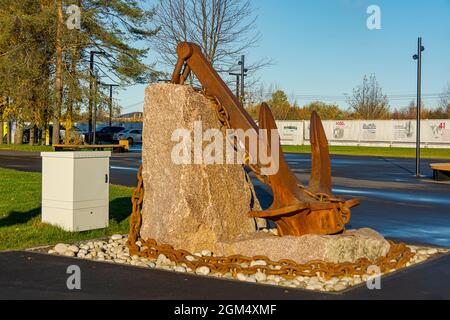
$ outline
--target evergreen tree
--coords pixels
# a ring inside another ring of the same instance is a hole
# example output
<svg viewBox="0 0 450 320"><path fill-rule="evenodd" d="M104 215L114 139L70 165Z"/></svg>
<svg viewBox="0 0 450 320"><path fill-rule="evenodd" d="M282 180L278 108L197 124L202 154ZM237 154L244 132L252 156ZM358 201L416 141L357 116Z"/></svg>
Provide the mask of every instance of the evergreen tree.
<svg viewBox="0 0 450 320"><path fill-rule="evenodd" d="M148 82L157 75L153 66L148 66L144 62L149 49L141 49L156 32L150 26L154 11L141 1L123 0L100 1L96 0L0 0L0 95L9 97L11 102L3 111L3 116L18 122L19 126L25 122L29 122L43 129L51 119L54 123L54 142L58 139L59 125L62 117L71 124L75 113L82 113L90 97L89 86L91 75L88 68L90 50L105 52L105 55L97 59L97 68L103 74L118 81L123 85ZM68 28L71 17L67 12L70 5L76 5L80 12L81 28ZM106 96L99 93L99 101Z"/></svg>

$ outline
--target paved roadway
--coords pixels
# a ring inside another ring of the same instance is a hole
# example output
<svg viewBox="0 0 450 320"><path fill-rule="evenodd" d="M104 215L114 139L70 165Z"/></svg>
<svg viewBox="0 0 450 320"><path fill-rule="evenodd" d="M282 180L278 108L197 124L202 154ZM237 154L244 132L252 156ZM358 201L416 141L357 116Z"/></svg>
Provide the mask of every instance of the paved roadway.
<svg viewBox="0 0 450 320"><path fill-rule="evenodd" d="M351 228L372 227L388 237L412 243L424 243L450 247L450 184L432 182L431 177L430 163L438 161L423 161L422 167L425 177L418 179L414 178L415 161L411 159L405 159L378 157L364 157L332 156L332 163L334 192L345 197L356 197L362 200L362 204L352 210ZM111 160L111 183L132 186L136 186L136 175L140 162L141 155L140 150L136 149L130 154L114 154ZM41 171L41 160L38 153L23 153L7 151L0 151L0 167L26 171ZM308 155L287 154L287 158L290 166L304 184L308 181L311 163ZM271 202L270 189L255 180L258 195L264 207L268 207Z"/></svg>
<svg viewBox="0 0 450 320"><path fill-rule="evenodd" d="M393 299L397 300L412 299L443 299L450 300L450 254L432 261L386 277L381 281L381 290L368 290L365 284L339 294L325 294L301 290L252 284L241 282L202 277L156 270L143 269L134 267L24 252L6 252L0 254L0 299L109 299L167 300L276 300L281 302L288 300L320 300ZM66 284L69 276L66 272L70 265L77 265L81 271L81 290L68 291ZM158 311L165 313L172 311L164 308L165 304L158 304Z"/></svg>

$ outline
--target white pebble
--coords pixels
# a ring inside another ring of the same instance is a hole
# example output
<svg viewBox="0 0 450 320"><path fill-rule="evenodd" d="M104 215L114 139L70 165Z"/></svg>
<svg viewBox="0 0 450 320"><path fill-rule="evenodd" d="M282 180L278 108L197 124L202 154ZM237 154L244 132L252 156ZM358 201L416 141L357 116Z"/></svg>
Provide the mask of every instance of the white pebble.
<svg viewBox="0 0 450 320"><path fill-rule="evenodd" d="M193 256L186 256L185 259L190 262L192 262L196 260Z"/></svg>
<svg viewBox="0 0 450 320"><path fill-rule="evenodd" d="M57 244L54 248L55 251L59 254L63 254L68 250L68 246L65 244Z"/></svg>
<svg viewBox="0 0 450 320"><path fill-rule="evenodd" d="M73 245L71 246L69 246L68 250L70 250L75 253L79 252L79 248L77 246Z"/></svg>
<svg viewBox="0 0 450 320"><path fill-rule="evenodd" d="M111 240L115 241L120 240L124 237L123 236L118 234L113 235L111 236Z"/></svg>
<svg viewBox="0 0 450 320"><path fill-rule="evenodd" d="M319 284L319 279L317 277L313 277L309 279L308 284L312 286L315 285Z"/></svg>
<svg viewBox="0 0 450 320"><path fill-rule="evenodd" d="M75 253L73 251L69 250L67 250L64 254L64 256L70 257L74 257L75 255Z"/></svg>
<svg viewBox="0 0 450 320"><path fill-rule="evenodd" d="M238 272L237 276L236 276L238 280L243 281L247 281L247 276L245 274L239 273Z"/></svg>
<svg viewBox="0 0 450 320"><path fill-rule="evenodd" d="M261 272L257 272L255 275L255 280L256 278L257 282L263 282L267 280L267 275L265 273Z"/></svg>
<svg viewBox="0 0 450 320"><path fill-rule="evenodd" d="M186 268L181 266L176 266L174 270L175 272L186 273Z"/></svg>
<svg viewBox="0 0 450 320"><path fill-rule="evenodd" d="M282 277L275 275L269 275L267 278L267 280L276 282L277 283L281 282L283 280Z"/></svg>
<svg viewBox="0 0 450 320"><path fill-rule="evenodd" d="M201 275L207 275L211 272L210 271L209 267L203 266L204 267L200 267L196 269L196 274Z"/></svg>
<svg viewBox="0 0 450 320"><path fill-rule="evenodd" d="M342 291L348 288L346 287L348 286L343 285L345 284L339 283L335 285L334 284L333 289L336 291Z"/></svg>
<svg viewBox="0 0 450 320"><path fill-rule="evenodd" d="M212 252L208 250L203 250L201 253L202 256L205 257L210 257L212 256Z"/></svg>
<svg viewBox="0 0 450 320"><path fill-rule="evenodd" d="M255 260L257 261L252 261L250 265L250 267L261 266L267 266L267 262L263 260Z"/></svg>
<svg viewBox="0 0 450 320"><path fill-rule="evenodd" d="M157 261L156 262L157 265L165 265L170 263L170 261L164 254L160 254L158 257Z"/></svg>

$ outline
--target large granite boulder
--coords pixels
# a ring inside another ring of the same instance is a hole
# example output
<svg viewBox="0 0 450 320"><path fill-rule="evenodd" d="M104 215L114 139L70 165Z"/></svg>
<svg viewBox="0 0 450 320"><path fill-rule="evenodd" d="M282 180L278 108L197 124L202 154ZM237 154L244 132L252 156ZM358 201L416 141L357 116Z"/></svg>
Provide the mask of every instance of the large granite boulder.
<svg viewBox="0 0 450 320"><path fill-rule="evenodd" d="M251 183L241 165L206 164L184 164L174 163L172 154L180 151L180 140L172 141L174 131L181 129L193 130L200 120L204 130L211 129L222 129L210 100L189 87L169 84L150 85L146 90L144 116L143 150L142 154L145 195L142 213L143 219L140 236L144 239L155 239L160 243L169 244L177 248L195 252L205 249L216 251L217 242L230 240L236 237L249 234L257 230L256 221L246 216L250 210L259 210L260 206ZM188 149L189 157L194 161L194 147ZM203 147L209 144L204 142Z"/></svg>

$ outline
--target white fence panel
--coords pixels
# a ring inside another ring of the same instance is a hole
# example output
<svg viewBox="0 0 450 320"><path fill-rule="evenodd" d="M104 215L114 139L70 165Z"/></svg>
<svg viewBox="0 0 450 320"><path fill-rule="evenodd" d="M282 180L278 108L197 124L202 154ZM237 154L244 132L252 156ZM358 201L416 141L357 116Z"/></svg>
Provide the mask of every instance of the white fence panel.
<svg viewBox="0 0 450 320"><path fill-rule="evenodd" d="M277 121L277 125L279 132L282 145L303 145L304 141L303 140L303 129L304 123L301 121Z"/></svg>
<svg viewBox="0 0 450 320"><path fill-rule="evenodd" d="M397 147L415 147L416 135L416 120L367 120L332 120L323 122L324 129L330 145L345 146L374 146ZM450 120L423 120L421 126L421 136L422 146L430 148L450 148ZM303 121L303 139L302 137L303 144L310 144L310 121ZM279 121L278 125L281 129L285 124L289 125L290 122Z"/></svg>

